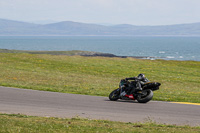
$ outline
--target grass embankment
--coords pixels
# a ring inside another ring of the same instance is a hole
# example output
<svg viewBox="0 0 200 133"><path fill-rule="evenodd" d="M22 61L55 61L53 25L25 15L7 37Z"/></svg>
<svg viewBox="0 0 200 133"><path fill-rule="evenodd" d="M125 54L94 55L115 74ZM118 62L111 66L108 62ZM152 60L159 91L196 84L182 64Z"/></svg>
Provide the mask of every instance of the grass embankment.
<svg viewBox="0 0 200 133"><path fill-rule="evenodd" d="M89 133L90 132L106 133L111 132L115 133L120 132L120 133L124 132L128 133L128 132L132 133L134 132L139 133L148 132L152 133L163 132L170 133L168 132L181 133L196 133L200 132L200 127L179 126L171 125L156 124L156 123L150 121L142 124L143 123L130 123L114 122L102 120L92 120L76 118L67 119L59 118L53 118L37 117L22 115L12 115L0 114L0 132L10 132L14 133L19 132L23 133L34 132L54 132L59 133L70 132L77 133L81 132L81 133L85 132Z"/></svg>
<svg viewBox="0 0 200 133"><path fill-rule="evenodd" d="M162 83L160 90L154 92L154 100L190 102L200 103L200 62L190 61L185 61L147 60L143 60L131 58L116 58L94 57L69 56L59 55L31 54L23 53L0 53L0 86L6 86L39 90L51 91L67 93L71 93L91 95L106 96L114 89L118 87L119 81L123 78L139 75L139 73L143 73L147 76L149 80L156 81Z"/></svg>

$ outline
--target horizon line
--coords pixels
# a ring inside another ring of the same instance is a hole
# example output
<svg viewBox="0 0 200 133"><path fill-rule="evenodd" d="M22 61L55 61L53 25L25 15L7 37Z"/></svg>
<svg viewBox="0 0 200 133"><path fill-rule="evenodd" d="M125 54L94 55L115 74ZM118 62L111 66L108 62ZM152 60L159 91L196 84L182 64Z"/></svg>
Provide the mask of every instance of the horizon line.
<svg viewBox="0 0 200 133"><path fill-rule="evenodd" d="M196 22L186 23L188 22L184 23L186 22L181 23L169 24L165 24L161 25L163 24L155 25L137 25L125 23L117 24L113 24L107 25L96 23L82 22L75 21L71 20L65 20L49 23L45 24L41 24L28 21L20 20L8 19L4 18L0 18L0 20L3 20L12 21L26 23L40 25L57 24L55 23L70 22L78 23L87 24L92 24L104 26L110 27L113 26L124 25L139 26L153 26L151 27L156 26L167 26L180 25L195 24L200 23L200 22ZM40 21L44 21L46 20L42 20ZM53 19L52 21L54 21Z"/></svg>

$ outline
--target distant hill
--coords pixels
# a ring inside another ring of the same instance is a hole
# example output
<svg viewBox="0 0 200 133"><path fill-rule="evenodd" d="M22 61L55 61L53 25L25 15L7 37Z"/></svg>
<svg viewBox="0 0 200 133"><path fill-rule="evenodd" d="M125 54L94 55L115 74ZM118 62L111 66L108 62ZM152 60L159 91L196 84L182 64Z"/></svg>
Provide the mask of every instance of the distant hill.
<svg viewBox="0 0 200 133"><path fill-rule="evenodd" d="M146 36L179 36L183 35L190 36L199 36L200 34L200 23L184 24L169 25L163 26L139 26L124 24L112 26L107 26L95 24L81 23L77 22L67 21L56 23L42 25L17 21L10 20L0 19L0 35L87 35L85 36L92 35L112 35L133 36L139 36L137 35Z"/></svg>

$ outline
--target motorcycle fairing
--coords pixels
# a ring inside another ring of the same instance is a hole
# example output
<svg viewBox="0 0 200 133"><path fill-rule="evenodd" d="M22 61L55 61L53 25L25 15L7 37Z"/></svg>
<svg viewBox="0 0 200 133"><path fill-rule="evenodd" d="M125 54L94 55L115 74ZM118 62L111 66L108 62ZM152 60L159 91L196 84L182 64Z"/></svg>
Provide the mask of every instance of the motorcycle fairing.
<svg viewBox="0 0 200 133"><path fill-rule="evenodd" d="M152 91L160 89L159 88L159 87L161 84L157 82L146 82L145 84L144 82L143 89L151 89Z"/></svg>
<svg viewBox="0 0 200 133"><path fill-rule="evenodd" d="M132 95L134 94L129 94L131 95L126 95L124 96L130 99L135 100L134 96Z"/></svg>

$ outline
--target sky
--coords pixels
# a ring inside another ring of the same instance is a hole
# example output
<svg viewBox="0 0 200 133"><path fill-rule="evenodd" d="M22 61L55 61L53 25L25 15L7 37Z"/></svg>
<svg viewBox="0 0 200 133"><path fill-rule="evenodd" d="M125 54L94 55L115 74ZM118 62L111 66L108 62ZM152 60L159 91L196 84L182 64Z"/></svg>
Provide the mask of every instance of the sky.
<svg viewBox="0 0 200 133"><path fill-rule="evenodd" d="M166 25L187 23L191 23L200 22L200 0L0 0L0 18L7 19L29 22L45 23L65 21L71 21L87 23L106 24L121 24L144 25Z"/></svg>

